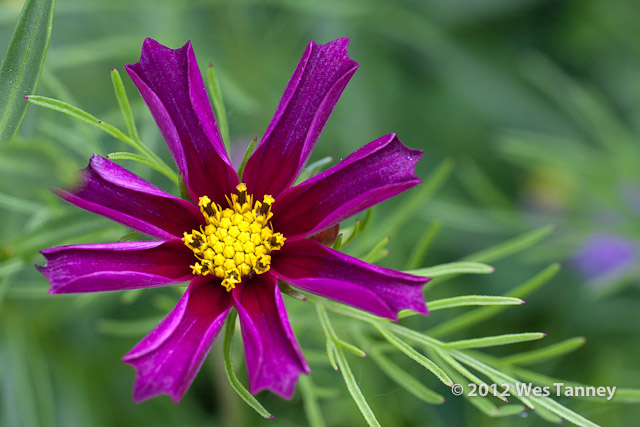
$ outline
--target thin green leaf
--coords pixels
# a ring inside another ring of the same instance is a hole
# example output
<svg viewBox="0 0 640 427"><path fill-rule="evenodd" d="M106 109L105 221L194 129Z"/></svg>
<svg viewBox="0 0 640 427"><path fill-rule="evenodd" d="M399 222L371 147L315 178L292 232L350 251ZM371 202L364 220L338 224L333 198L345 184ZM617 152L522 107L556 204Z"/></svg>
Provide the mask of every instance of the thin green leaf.
<svg viewBox="0 0 640 427"><path fill-rule="evenodd" d="M479 386L481 385L488 386L485 382L463 366L446 352L446 350L434 349L434 351L441 359L466 378ZM505 398L500 395L501 391L496 389L496 391L488 387L488 390L490 390L492 395L497 398L506 403L509 401ZM494 414L490 414L493 416Z"/></svg>
<svg viewBox="0 0 640 427"><path fill-rule="evenodd" d="M261 416L265 418L274 418L242 384L237 377L233 368L232 353L232 345L237 313L233 308L228 315L225 326L225 334L223 346L224 366L225 372L231 386L242 399Z"/></svg>
<svg viewBox="0 0 640 427"><path fill-rule="evenodd" d="M281 292L286 294L293 298L294 298L303 302L307 302L307 298L305 295L298 291L292 288L288 282L282 280L278 280L278 286Z"/></svg>
<svg viewBox="0 0 640 427"><path fill-rule="evenodd" d="M340 348L336 348L336 360L337 364L346 384L348 390L354 401L358 407L369 426L374 427L379 427L380 425L374 414L363 395L354 377L347 360L343 352Z"/></svg>
<svg viewBox="0 0 640 427"><path fill-rule="evenodd" d="M367 322L388 322L388 320L371 314L358 309L322 298L317 297L306 293L308 300L313 302L317 305L322 305L326 308L336 313Z"/></svg>
<svg viewBox="0 0 640 427"><path fill-rule="evenodd" d="M257 143L257 138L254 137L249 144L245 152L240 166L238 170L238 176L240 180L241 181L246 164L251 156Z"/></svg>
<svg viewBox="0 0 640 427"><path fill-rule="evenodd" d="M429 359L398 338L398 337L387 329L377 324L373 324L376 328L387 341L406 355L433 373L441 382L450 387L453 385L453 382L443 370Z"/></svg>
<svg viewBox="0 0 640 427"><path fill-rule="evenodd" d="M116 97L126 124L129 136L134 140L141 143L129 101L119 72L115 68L111 68L111 77Z"/></svg>
<svg viewBox="0 0 640 427"><path fill-rule="evenodd" d="M468 383L460 373L464 373L465 377L471 380L477 384L484 384L484 382L471 373L454 360L452 364L448 361L453 359L444 352L432 352L431 356L436 364L437 363L455 382L455 384L462 385ZM463 385L463 392L462 396L470 403L486 415L492 417L497 416L498 412L497 406L488 397L478 396L469 396L468 390L465 394ZM441 356L446 356L449 360L445 361Z"/></svg>
<svg viewBox="0 0 640 427"><path fill-rule="evenodd" d="M548 422L555 424L562 424L564 420L560 417L549 411L543 407L537 407L534 413L536 415Z"/></svg>
<svg viewBox="0 0 640 427"><path fill-rule="evenodd" d="M300 174L296 180L296 184L305 181L310 178L316 175L327 165L333 161L333 157L327 156L317 161L312 163L305 168Z"/></svg>
<svg viewBox="0 0 640 427"><path fill-rule="evenodd" d="M365 229L369 223L372 216L373 208L366 209L364 221L363 219L362 223L358 218L355 223L351 231L351 232L343 243L345 231L340 237L341 242L337 248L336 248L334 244L334 249L341 249L346 246L361 234Z"/></svg>
<svg viewBox="0 0 640 427"><path fill-rule="evenodd" d="M532 397L531 400L538 405L537 408L541 407L576 425L583 427L598 427L598 425L562 405L561 405L552 399L543 397L535 398Z"/></svg>
<svg viewBox="0 0 640 427"><path fill-rule="evenodd" d="M385 249L385 247L388 243L391 237L385 237L370 250L370 252L365 255L362 259L366 262L370 263L374 263L388 255L388 250Z"/></svg>
<svg viewBox="0 0 640 427"><path fill-rule="evenodd" d="M109 153L106 157L111 160L128 160L143 164L154 169L155 170L161 173L164 173L163 169L151 161L146 157L137 154L126 152L112 152L114 153Z"/></svg>
<svg viewBox="0 0 640 427"><path fill-rule="evenodd" d="M465 306L471 306L500 305L520 305L524 303L524 301L518 298L494 296L483 296L471 295L469 296L465 296L448 298L430 301L428 305L430 311Z"/></svg>
<svg viewBox="0 0 640 427"><path fill-rule="evenodd" d="M526 409L526 407L521 405L515 404L507 404L509 405L504 405L497 408L497 412L496 416L504 417L508 416L512 416L522 414Z"/></svg>
<svg viewBox="0 0 640 427"><path fill-rule="evenodd" d="M52 27L55 4L55 0L27 0L24 5L18 22L0 66L0 141L11 140L16 134L26 113L29 104L22 98L35 92L39 81L49 44Z"/></svg>
<svg viewBox="0 0 640 427"><path fill-rule="evenodd" d="M385 374L404 389L419 399L427 403L434 404L441 404L445 401L444 397L428 388L411 375L402 369L385 356L380 350L370 349L371 359L376 363Z"/></svg>
<svg viewBox="0 0 640 427"><path fill-rule="evenodd" d="M336 348L335 343L333 339L333 331L325 309L321 304L315 304L317 313L320 321L321 326L326 337L326 348L327 354L330 364L335 371L339 371L336 361Z"/></svg>
<svg viewBox="0 0 640 427"><path fill-rule="evenodd" d="M114 126L104 122L86 112L63 101L45 97L32 95L27 98L30 103L56 111L63 113L89 124L101 130L132 147L147 157L152 162L156 164L157 169L174 182L178 183L178 176L169 166L147 147L143 144L133 139L126 135L119 129Z"/></svg>
<svg viewBox="0 0 640 427"><path fill-rule="evenodd" d="M413 270L418 268L426 256L427 252L434 240L442 225L442 221L438 220L433 222L417 242L405 267L406 270Z"/></svg>
<svg viewBox="0 0 640 427"><path fill-rule="evenodd" d="M226 109L213 65L210 64L207 71L207 85L213 102L213 106L221 136L227 152L230 150L230 141L229 128Z"/></svg>
<svg viewBox="0 0 640 427"><path fill-rule="evenodd" d="M311 427L322 427L326 426L324 419L317 400L317 397L314 386L310 377L303 375L299 377L299 387L302 394L305 413Z"/></svg>
<svg viewBox="0 0 640 427"><path fill-rule="evenodd" d="M457 331L492 317L505 310L507 306L493 306L480 308L463 314L452 319L426 331L427 334L433 337L437 337ZM558 272L560 268L560 264L554 263L546 268L535 276L516 288L505 294L509 297L522 298L530 294L551 280Z"/></svg>
<svg viewBox="0 0 640 427"><path fill-rule="evenodd" d="M324 332L328 339L329 339L334 343L348 350L354 354L360 357L366 357L365 352L355 346L348 343L339 338L336 333L332 326L325 308L322 304L316 304L316 309ZM331 352L328 346L329 356L331 361Z"/></svg>
<svg viewBox="0 0 640 427"><path fill-rule="evenodd" d="M471 255L464 258L469 261L483 262L487 263L502 259L527 249L535 245L555 231L555 226L545 226L519 236L515 238L499 244Z"/></svg>
<svg viewBox="0 0 640 427"><path fill-rule="evenodd" d="M436 277L448 275L468 273L473 274L489 274L494 272L495 270L492 266L476 262L456 262L443 264L431 267L423 268L415 270L410 270L405 272L415 275L426 277Z"/></svg>
<svg viewBox="0 0 640 427"><path fill-rule="evenodd" d="M533 409L537 407L542 407L571 422L577 425L585 427L597 427L597 425L578 414L563 406L551 399L546 397L527 397L520 395L514 395L521 401ZM455 350L451 352L454 357L470 366L484 373L495 381L507 383L515 390L515 385L517 381L513 378L459 351Z"/></svg>
<svg viewBox="0 0 640 427"><path fill-rule="evenodd" d="M516 386L517 380L502 372L486 364L481 362L470 356L458 350L449 350L449 354L458 360L475 369L490 378L495 384L507 384L511 390L516 390ZM531 399L521 394L513 393L512 395L522 402L528 407L535 410L535 404Z"/></svg>
<svg viewBox="0 0 640 427"><path fill-rule="evenodd" d="M512 355L502 358L501 361L508 364L527 365L541 362L564 355L581 347L587 340L583 337L575 337L547 347L517 354Z"/></svg>
<svg viewBox="0 0 640 427"><path fill-rule="evenodd" d="M463 340L449 342L444 344L444 347L448 349L459 349L482 348L505 345L522 342L524 342L541 339L547 336L543 333L520 333L518 334L509 334Z"/></svg>
<svg viewBox="0 0 640 427"><path fill-rule="evenodd" d="M426 179L403 205L402 209L398 209L376 228L375 232L370 233L366 239L361 239L360 244L361 249L370 247L383 236L389 236L394 234L399 227L407 223L409 219L423 203L444 184L454 169L454 162L450 159L444 159Z"/></svg>
<svg viewBox="0 0 640 427"><path fill-rule="evenodd" d="M612 401L627 403L640 403L640 389L617 389L613 398L612 397Z"/></svg>

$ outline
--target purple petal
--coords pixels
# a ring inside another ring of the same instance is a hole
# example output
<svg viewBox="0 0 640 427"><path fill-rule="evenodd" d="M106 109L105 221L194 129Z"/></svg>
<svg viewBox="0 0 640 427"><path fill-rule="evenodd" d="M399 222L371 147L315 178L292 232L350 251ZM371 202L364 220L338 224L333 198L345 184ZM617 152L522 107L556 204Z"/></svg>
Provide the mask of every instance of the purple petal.
<svg viewBox="0 0 640 427"><path fill-rule="evenodd" d="M328 248L313 240L306 239L294 242L286 242L282 249L274 253L271 273L278 278L289 281L299 288L370 312L379 316L397 320L397 313L403 309L408 309L424 314L428 313L422 292L422 288L429 278L415 276L370 264Z"/></svg>
<svg viewBox="0 0 640 427"><path fill-rule="evenodd" d="M284 234L290 242L318 232L342 221L363 210L398 194L422 182L415 174L414 169L417 162L423 155L422 151L409 149L401 143L394 133L376 140L359 149L335 166L295 187L288 189L277 199L273 206L273 225L275 230Z"/></svg>
<svg viewBox="0 0 640 427"><path fill-rule="evenodd" d="M234 192L238 181L237 174L232 168L223 144L194 54L190 42L179 49L170 49L149 38L144 41L140 62L125 67L145 100L160 129L181 173L184 177L192 199L196 202L200 196L207 195L219 204L225 201L224 196Z"/></svg>
<svg viewBox="0 0 640 427"><path fill-rule="evenodd" d="M79 245L54 247L40 251L46 259L46 265L38 268L51 282L50 294L108 291L154 287L189 280L192 276L189 264L194 262L193 252L177 239L165 241L143 241Z"/></svg>
<svg viewBox="0 0 640 427"><path fill-rule="evenodd" d="M71 191L55 190L56 194L74 205L106 217L146 234L163 239L182 237L184 231L189 231L200 226L204 220L198 208L193 204L164 192L141 178L107 159L94 155L87 168L82 171L81 181L76 189Z"/></svg>
<svg viewBox="0 0 640 427"><path fill-rule="evenodd" d="M294 392L297 379L300 374L309 374L310 370L299 348L290 326L283 301L275 279L268 274L257 275L242 286L235 289L233 293L241 324L250 389L251 393L255 394L264 389L268 389L286 399L290 399Z"/></svg>
<svg viewBox="0 0 640 427"><path fill-rule="evenodd" d="M179 401L193 381L222 325L232 304L232 296L218 283L199 275L192 282L174 309L152 332L123 357L123 361L131 365L138 371L133 394L134 401L139 402L163 393L169 394L175 402Z"/></svg>
<svg viewBox="0 0 640 427"><path fill-rule="evenodd" d="M300 171L306 163L314 146L343 90L359 64L348 57L347 47L349 39L342 38L320 46L312 40L308 45L284 92L271 123L256 150L247 163L243 178L249 190L258 200L265 194L270 194L275 197L292 184Z"/></svg>

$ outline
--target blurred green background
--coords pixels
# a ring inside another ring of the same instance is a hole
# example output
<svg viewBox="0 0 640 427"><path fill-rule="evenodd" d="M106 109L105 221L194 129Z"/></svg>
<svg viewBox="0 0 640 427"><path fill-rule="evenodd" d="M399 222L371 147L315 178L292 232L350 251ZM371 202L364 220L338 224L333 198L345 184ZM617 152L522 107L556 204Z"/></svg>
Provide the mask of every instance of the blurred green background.
<svg viewBox="0 0 640 427"><path fill-rule="evenodd" d="M37 93L68 102L124 129L109 75L112 66L122 73L143 140L169 162L170 157L154 122L122 67L138 60L143 39L150 36L175 49L191 39L201 67L214 63L228 110L232 137L239 145L264 132L288 79L310 38L322 43L344 36L351 37L350 56L362 64L338 103L311 160L331 156L337 161L380 135L395 131L406 145L426 151L417 171L423 178L446 157L454 160L456 168L444 187L422 204L392 236L383 265L401 269L406 265L418 235L435 222L442 226L420 267L451 261L541 225L556 224L555 234L531 250L495 264L496 272L490 276L460 277L426 294L428 298L470 294L502 294L555 260L564 264L560 275L520 306L474 328L454 335L452 339L526 331L546 331L550 343L574 336L586 336L587 345L562 359L535 366L537 372L594 385L640 386L640 291L639 249L640 235L640 78L640 3L632 0L487 0L313 1L309 0L195 1L58 0L49 51ZM266 392L257 397L277 418L264 421L230 391L219 362L219 342L179 406L164 395L136 406L130 397L135 372L119 360L172 306L179 296L169 289L150 290L129 298L118 294L46 296L47 282L31 265L44 261L36 251L52 245L118 240L127 230L57 201L47 187L72 185L76 171L86 166L90 155L125 150L125 146L98 130L54 112L31 106L17 138L0 146L0 237L0 426L297 425L307 424L299 391L289 403ZM443 425L544 425L535 413L504 419L490 419L416 367L406 367L448 399L443 405L431 406L417 400L383 376L369 359L350 358L355 376L383 426ZM324 359L323 341L315 317L309 317L304 304L287 298L292 323L313 370L313 382L321 386L321 407L329 425L364 425L341 380ZM558 399L601 426L637 425L639 406ZM4 53L22 6L22 0L0 0L0 51ZM178 190L166 178L136 163L120 163L172 193ZM374 225L403 208L411 193L384 203L375 213ZM424 329L463 311L432 314L415 326ZM495 356L537 347L530 343L488 351Z"/></svg>

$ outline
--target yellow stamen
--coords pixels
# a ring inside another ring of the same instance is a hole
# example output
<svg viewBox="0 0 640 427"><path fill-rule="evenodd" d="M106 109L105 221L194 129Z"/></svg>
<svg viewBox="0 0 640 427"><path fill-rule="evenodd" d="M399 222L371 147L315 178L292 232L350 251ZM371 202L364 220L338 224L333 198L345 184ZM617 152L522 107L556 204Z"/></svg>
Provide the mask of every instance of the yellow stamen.
<svg viewBox="0 0 640 427"><path fill-rule="evenodd" d="M189 233L185 232L182 240L186 246L192 250L197 260L191 267L193 274L206 275L210 273L219 278L223 279L221 283L229 292L246 276L253 274L262 274L270 270L271 252L281 249L286 239L281 233L274 232L270 222L273 215L271 207L275 200L271 195L265 195L262 201L253 202L253 196L247 193L246 185L242 183L236 187L238 193L226 197L229 207L224 209L210 200L207 196L200 197L198 204L207 224L198 230L193 230Z"/></svg>

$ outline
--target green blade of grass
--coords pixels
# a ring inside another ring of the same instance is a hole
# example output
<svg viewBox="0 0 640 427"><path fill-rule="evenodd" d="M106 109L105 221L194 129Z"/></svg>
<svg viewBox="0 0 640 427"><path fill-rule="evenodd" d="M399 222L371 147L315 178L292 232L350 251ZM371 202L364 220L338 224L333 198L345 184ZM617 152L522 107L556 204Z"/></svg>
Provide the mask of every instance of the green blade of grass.
<svg viewBox="0 0 640 427"><path fill-rule="evenodd" d="M527 365L541 362L564 355L581 347L587 340L583 337L575 337L544 348L512 355L502 358L502 362L510 364Z"/></svg>
<svg viewBox="0 0 640 427"><path fill-rule="evenodd" d="M518 298L494 296L461 296L430 301L428 304L429 311L433 311L443 309L465 306L490 305L520 305L524 303L524 301Z"/></svg>
<svg viewBox="0 0 640 427"><path fill-rule="evenodd" d="M349 392L368 425L372 427L381 427L378 421L363 395L354 377L347 360L343 352L340 348L336 348L336 361L339 369L343 377Z"/></svg>
<svg viewBox="0 0 640 427"><path fill-rule="evenodd" d="M387 376L410 393L419 399L427 403L434 404L442 404L446 400L443 396L428 388L411 375L402 369L385 356L378 350L373 349L369 351L372 359Z"/></svg>
<svg viewBox="0 0 640 427"><path fill-rule="evenodd" d="M161 159L147 147L143 144L133 139L125 134L118 128L101 120L79 108L73 106L63 101L58 100L41 96L32 96L27 98L30 103L46 108L63 113L89 124L103 131L137 150L155 164L157 169L174 182L178 183L178 175Z"/></svg>
<svg viewBox="0 0 640 427"><path fill-rule="evenodd" d="M477 309L456 317L433 328L429 329L426 333L433 337L437 337L463 329L468 326L490 318L505 310L507 306L495 306L491 307L485 307ZM546 268L535 276L516 288L505 294L505 296L517 298L522 298L528 295L550 281L558 272L560 268L560 264L554 263Z"/></svg>
<svg viewBox="0 0 640 427"><path fill-rule="evenodd" d="M505 345L541 339L547 336L543 333L520 333L518 334L507 334L503 335L469 339L449 342L443 345L446 349L459 349L482 348Z"/></svg>
<svg viewBox="0 0 640 427"><path fill-rule="evenodd" d="M0 141L9 140L13 138L17 132L27 111L29 104L22 98L35 92L38 84L46 56L51 34L55 4L55 0L27 0L24 5L17 25L0 66Z"/></svg>
<svg viewBox="0 0 640 427"><path fill-rule="evenodd" d="M123 82L119 73L115 68L111 68L111 76L115 94L127 127L129 136L135 141L140 142L140 140L129 101L124 88Z"/></svg>
<svg viewBox="0 0 640 427"><path fill-rule="evenodd" d="M408 273L419 276L428 277L436 277L457 274L469 273L472 274L489 274L494 272L495 270L492 266L476 262L466 262L458 262L448 263L430 267L406 271Z"/></svg>
<svg viewBox="0 0 640 427"><path fill-rule="evenodd" d="M223 346L224 368L228 379L231 386L238 395L252 408L260 415L265 418L271 419L274 418L272 414L263 407L257 400L242 384L236 375L233 368L232 353L232 344L235 327L237 313L233 308L228 315L225 326L225 333Z"/></svg>
<svg viewBox="0 0 640 427"><path fill-rule="evenodd" d="M415 245L415 246L405 267L406 270L413 270L418 268L425 257L427 252L439 231L442 225L442 221L438 220L432 223Z"/></svg>
<svg viewBox="0 0 640 427"><path fill-rule="evenodd" d="M214 110L223 142L227 152L229 152L230 146L230 142L229 127L227 117L227 113L218 81L213 65L210 64L207 71L207 84L212 101Z"/></svg>
<svg viewBox="0 0 640 427"><path fill-rule="evenodd" d="M442 369L432 361L418 352L395 335L385 328L377 324L373 324L376 328L387 341L406 355L433 373L441 382L450 387L454 384L452 381Z"/></svg>
<svg viewBox="0 0 640 427"><path fill-rule="evenodd" d="M375 227L375 232L372 232L365 238L360 239L358 247L360 250L371 247L383 237L393 235L398 228L407 222L419 207L445 183L453 171L454 167L454 162L450 159L445 159L436 168L425 180L403 205L403 209L396 209L395 212L380 224Z"/></svg>
<svg viewBox="0 0 640 427"><path fill-rule="evenodd" d="M315 391L315 387L310 377L303 375L299 377L299 387L302 394L305 413L311 427L325 427L326 425L320 408L317 399L317 395Z"/></svg>
<svg viewBox="0 0 640 427"><path fill-rule="evenodd" d="M493 247L481 251L464 258L468 261L482 262L487 263L502 259L515 254L531 247L535 245L548 236L555 230L555 226L545 226L516 237L510 240L501 243Z"/></svg>

